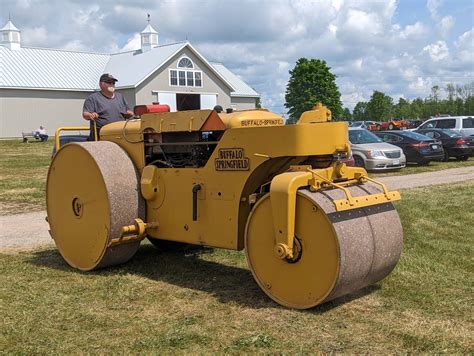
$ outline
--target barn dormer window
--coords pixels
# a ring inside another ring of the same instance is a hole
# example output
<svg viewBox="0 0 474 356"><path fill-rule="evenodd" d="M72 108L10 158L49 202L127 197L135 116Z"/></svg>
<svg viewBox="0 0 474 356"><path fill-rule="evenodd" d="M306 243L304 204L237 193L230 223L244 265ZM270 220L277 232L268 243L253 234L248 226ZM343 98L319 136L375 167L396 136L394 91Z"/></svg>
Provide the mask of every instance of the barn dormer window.
<svg viewBox="0 0 474 356"><path fill-rule="evenodd" d="M170 86L196 87L202 87L202 71L194 69L195 68L193 62L187 57L182 57L177 64L177 69L169 69L169 82Z"/></svg>
<svg viewBox="0 0 474 356"><path fill-rule="evenodd" d="M186 57L184 57L180 59L178 63L178 68L194 68L193 62L188 58Z"/></svg>

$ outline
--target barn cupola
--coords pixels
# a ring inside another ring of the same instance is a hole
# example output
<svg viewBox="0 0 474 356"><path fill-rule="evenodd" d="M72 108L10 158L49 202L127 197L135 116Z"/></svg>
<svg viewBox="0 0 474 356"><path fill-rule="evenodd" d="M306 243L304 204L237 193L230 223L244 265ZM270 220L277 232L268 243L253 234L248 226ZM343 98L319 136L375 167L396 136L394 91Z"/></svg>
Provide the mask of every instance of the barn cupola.
<svg viewBox="0 0 474 356"><path fill-rule="evenodd" d="M158 33L150 24L150 16L148 13L148 17L147 21L148 23L144 30L141 33L141 48L143 52L149 51L150 50L154 47L158 46Z"/></svg>
<svg viewBox="0 0 474 356"><path fill-rule="evenodd" d="M19 50L20 48L20 30L17 28L15 26L12 22L10 18L6 24L0 31L0 44L1 46L10 48L12 50Z"/></svg>

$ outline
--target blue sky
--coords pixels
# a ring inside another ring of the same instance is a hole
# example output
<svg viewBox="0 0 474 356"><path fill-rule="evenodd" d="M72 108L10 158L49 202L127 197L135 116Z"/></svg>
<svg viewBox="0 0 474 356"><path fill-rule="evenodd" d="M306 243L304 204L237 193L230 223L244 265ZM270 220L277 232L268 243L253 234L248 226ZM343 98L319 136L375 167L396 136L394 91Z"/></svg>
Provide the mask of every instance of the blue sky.
<svg viewBox="0 0 474 356"><path fill-rule="evenodd" d="M324 59L337 76L337 83L341 92L343 104L352 109L358 101L368 100L374 90L382 91L398 100L399 96L409 99L428 96L433 85L445 88L448 83L463 85L474 81L474 0L167 0L101 1L61 0L0 0L0 22L6 23L9 12L14 23L22 32L22 45L109 53L140 48L138 33L146 26L146 14L151 13L151 24L159 32L161 44L187 40L210 61L222 62L261 94L263 105L275 112L285 114L284 97L289 73L300 57Z"/></svg>

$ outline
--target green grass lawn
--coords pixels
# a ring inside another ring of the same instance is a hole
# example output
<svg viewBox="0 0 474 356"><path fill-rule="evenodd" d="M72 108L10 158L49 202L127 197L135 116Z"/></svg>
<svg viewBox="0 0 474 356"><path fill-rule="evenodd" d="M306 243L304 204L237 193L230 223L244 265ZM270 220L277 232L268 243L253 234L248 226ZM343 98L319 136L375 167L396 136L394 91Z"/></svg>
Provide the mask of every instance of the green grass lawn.
<svg viewBox="0 0 474 356"><path fill-rule="evenodd" d="M472 257L474 218L472 207L474 182L455 185L413 189L402 192L402 201L396 203L403 224L405 244L402 257L395 270L379 284L307 311L297 311L284 308L269 300L252 279L243 252L209 249L175 253L161 252L149 244L143 244L135 257L125 265L85 274L71 269L54 249L10 255L0 255L0 305L2 316L0 347L4 353L24 354L39 353L206 353L218 352L305 353L328 352L365 353L395 353L418 352L467 354L473 352L472 332L474 325L472 317L473 262Z"/></svg>
<svg viewBox="0 0 474 356"><path fill-rule="evenodd" d="M45 184L53 146L53 140L46 142L33 141L30 143L24 143L20 140L0 140L0 215L36 211L45 209Z"/></svg>

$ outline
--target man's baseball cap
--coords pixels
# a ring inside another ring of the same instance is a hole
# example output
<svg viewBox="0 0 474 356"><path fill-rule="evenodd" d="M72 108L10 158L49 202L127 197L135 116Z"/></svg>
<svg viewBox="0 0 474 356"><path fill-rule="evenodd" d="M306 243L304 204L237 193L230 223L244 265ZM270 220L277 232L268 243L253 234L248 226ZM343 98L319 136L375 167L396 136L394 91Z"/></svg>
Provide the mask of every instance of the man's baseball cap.
<svg viewBox="0 0 474 356"><path fill-rule="evenodd" d="M108 73L103 73L105 74L102 74L100 78L100 82L110 82L112 81L116 82L119 80L115 78L110 74Z"/></svg>

